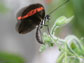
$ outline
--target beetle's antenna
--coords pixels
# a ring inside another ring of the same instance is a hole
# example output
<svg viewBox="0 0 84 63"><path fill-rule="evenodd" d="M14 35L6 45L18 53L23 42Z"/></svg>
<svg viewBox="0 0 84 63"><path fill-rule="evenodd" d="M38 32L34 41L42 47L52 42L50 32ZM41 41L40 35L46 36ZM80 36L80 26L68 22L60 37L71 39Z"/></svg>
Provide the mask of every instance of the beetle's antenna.
<svg viewBox="0 0 84 63"><path fill-rule="evenodd" d="M48 14L49 16L51 14L56 10L68 2L70 1L68 0L65 1L65 2L60 5Z"/></svg>

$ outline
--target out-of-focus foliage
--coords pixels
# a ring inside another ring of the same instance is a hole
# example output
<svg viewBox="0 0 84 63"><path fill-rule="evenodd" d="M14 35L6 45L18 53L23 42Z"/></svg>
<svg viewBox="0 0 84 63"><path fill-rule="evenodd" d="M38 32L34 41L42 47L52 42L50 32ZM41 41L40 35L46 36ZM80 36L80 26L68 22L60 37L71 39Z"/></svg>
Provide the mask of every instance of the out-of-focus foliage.
<svg viewBox="0 0 84 63"><path fill-rule="evenodd" d="M63 4L65 1L68 1L66 0L52 0L54 1L50 4L48 4L48 13L47 11L48 14L54 10L55 9L56 9L51 15L50 13L51 20L50 21L52 22L56 20L56 18L57 18L63 15L64 16L70 17L74 14L73 9L73 8L72 4L70 0L64 4ZM59 6L61 5L62 3L63 5L60 7ZM55 8L59 7L58 9Z"/></svg>
<svg viewBox="0 0 84 63"><path fill-rule="evenodd" d="M8 11L8 7L7 9L6 6L2 3L0 3L0 13L4 13Z"/></svg>
<svg viewBox="0 0 84 63"><path fill-rule="evenodd" d="M75 17L73 25L73 30L75 31L76 35L81 36L79 37L83 36L84 38L84 0L71 0L73 4L74 9Z"/></svg>
<svg viewBox="0 0 84 63"><path fill-rule="evenodd" d="M51 28L53 25L54 22L56 21L57 18L61 16L66 16L66 17L70 17L74 15L73 6L71 0L52 0L52 2L50 4L47 4L47 8L48 8L47 14L48 14L53 11L54 9L56 9L52 14L50 14L50 21L49 21L49 26ZM59 29L57 29L57 31L55 33L56 35L59 35L60 32L61 32L62 29L59 28ZM65 1L68 1L65 3ZM65 3L64 5L63 3ZM62 6L60 6L61 4ZM51 24L51 23L53 23ZM63 5L62 4L63 4ZM59 6L60 6L60 7ZM56 8L57 8L57 9Z"/></svg>
<svg viewBox="0 0 84 63"><path fill-rule="evenodd" d="M50 27L52 26L51 21L53 24L57 17L58 18L60 16L64 15L68 17L73 16L71 15L75 15L75 17L72 23L72 27L73 31L76 35L80 37L84 37L84 0L69 0L69 2L68 2L59 8L50 15L51 16L50 25L49 23ZM53 0L52 2L47 5L48 9L48 12L46 13L49 13L56 8L60 6L59 5L63 3L63 2L67 0Z"/></svg>
<svg viewBox="0 0 84 63"><path fill-rule="evenodd" d="M23 58L21 56L14 54L4 52L0 52L0 63L25 63Z"/></svg>

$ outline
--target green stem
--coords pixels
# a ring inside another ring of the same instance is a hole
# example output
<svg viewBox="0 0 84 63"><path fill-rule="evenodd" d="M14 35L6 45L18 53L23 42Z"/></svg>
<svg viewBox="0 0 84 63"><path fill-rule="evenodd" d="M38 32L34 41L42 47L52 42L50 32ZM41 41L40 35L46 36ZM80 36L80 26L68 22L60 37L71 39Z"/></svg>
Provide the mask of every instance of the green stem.
<svg viewBox="0 0 84 63"><path fill-rule="evenodd" d="M62 63L64 56L64 54L63 51L57 60L57 63Z"/></svg>
<svg viewBox="0 0 84 63"><path fill-rule="evenodd" d="M64 51L65 55L65 61L64 59L65 63L69 63L67 61L67 44L66 42L64 46L65 52Z"/></svg>

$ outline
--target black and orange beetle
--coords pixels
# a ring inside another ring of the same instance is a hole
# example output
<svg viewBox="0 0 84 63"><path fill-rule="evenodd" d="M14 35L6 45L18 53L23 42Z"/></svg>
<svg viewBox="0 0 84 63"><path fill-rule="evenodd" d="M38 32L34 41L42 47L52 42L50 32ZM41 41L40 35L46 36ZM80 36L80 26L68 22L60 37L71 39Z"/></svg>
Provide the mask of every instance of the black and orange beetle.
<svg viewBox="0 0 84 63"><path fill-rule="evenodd" d="M16 30L21 34L25 34L32 31L33 29L37 28L36 33L36 37L37 41L41 44L43 44L43 41L39 38L39 34L40 30L44 25L45 27L45 22L48 21L49 21L50 17L49 19L51 13L52 13L57 9L69 1L70 0L68 0L66 1L57 8L51 12L49 14L45 15L45 9L43 5L38 3L30 5L21 9L18 13L17 16L18 23L16 25ZM46 19L47 19L48 20L46 20Z"/></svg>

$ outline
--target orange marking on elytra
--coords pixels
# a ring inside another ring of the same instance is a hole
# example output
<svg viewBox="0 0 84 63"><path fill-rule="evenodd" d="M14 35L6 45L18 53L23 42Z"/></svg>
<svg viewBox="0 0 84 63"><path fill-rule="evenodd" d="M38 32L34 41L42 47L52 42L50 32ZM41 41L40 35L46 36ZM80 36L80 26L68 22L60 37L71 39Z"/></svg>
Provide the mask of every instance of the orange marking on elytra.
<svg viewBox="0 0 84 63"><path fill-rule="evenodd" d="M31 10L28 14L28 16L31 16L32 15L34 10Z"/></svg>
<svg viewBox="0 0 84 63"><path fill-rule="evenodd" d="M21 15L20 17L16 18L19 20L22 19Z"/></svg>
<svg viewBox="0 0 84 63"><path fill-rule="evenodd" d="M20 20L23 19L28 18L28 17L33 15L37 13L35 12L39 12L45 8L41 7L39 8L35 8L37 9L32 10L29 12L24 16L20 16L16 19Z"/></svg>
<svg viewBox="0 0 84 63"><path fill-rule="evenodd" d="M38 10L36 11L41 12L39 11L43 10L43 7L41 7L36 9Z"/></svg>

